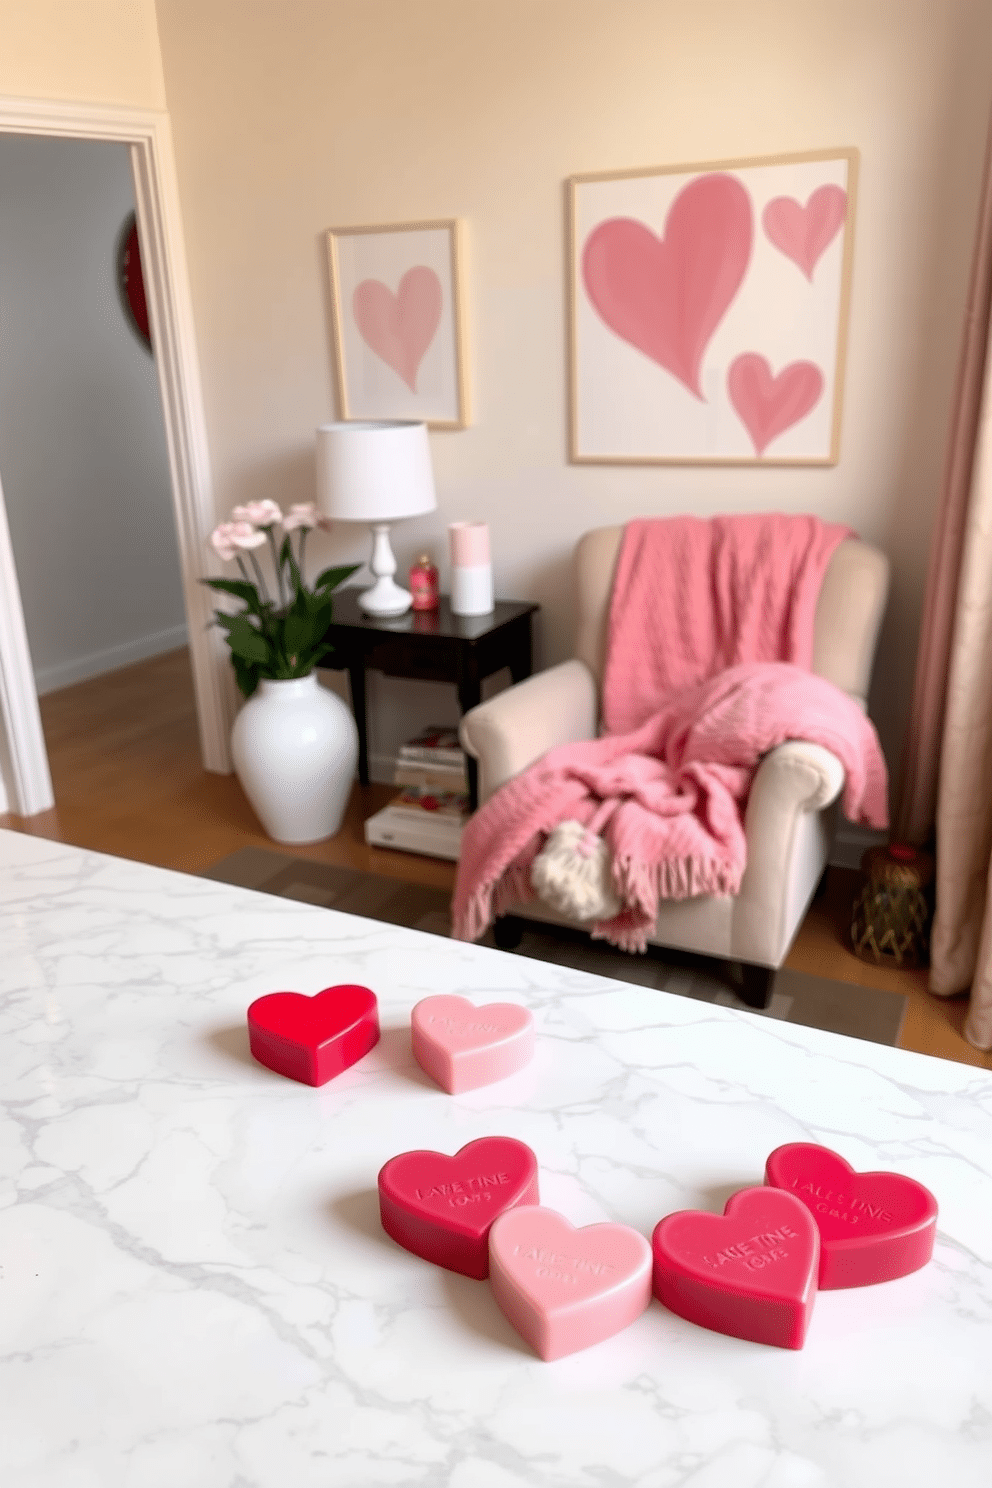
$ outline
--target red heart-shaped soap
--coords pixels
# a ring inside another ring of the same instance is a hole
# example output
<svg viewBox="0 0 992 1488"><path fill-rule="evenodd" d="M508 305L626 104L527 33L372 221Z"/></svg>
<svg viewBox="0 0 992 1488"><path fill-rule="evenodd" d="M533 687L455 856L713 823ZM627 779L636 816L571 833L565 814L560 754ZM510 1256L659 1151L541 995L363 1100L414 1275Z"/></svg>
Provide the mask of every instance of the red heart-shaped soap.
<svg viewBox="0 0 992 1488"><path fill-rule="evenodd" d="M729 1199L722 1217L703 1211L678 1211L659 1221L652 1238L655 1295L668 1309L701 1326L747 1340L798 1349L803 1346L817 1289L819 1235L808 1209L790 1193L767 1187L743 1189Z"/></svg>
<svg viewBox="0 0 992 1488"><path fill-rule="evenodd" d="M777 1148L767 1159L765 1183L796 1196L809 1210L819 1230L821 1244L819 1289L838 1289L872 1284L904 1276L926 1265L933 1252L938 1208L933 1194L919 1182L891 1171L856 1172L840 1155L818 1144L792 1143Z"/></svg>
<svg viewBox="0 0 992 1488"><path fill-rule="evenodd" d="M537 1159L531 1149L520 1141L505 1137L485 1137L466 1144L453 1157L430 1150L409 1151L390 1159L377 1175L382 1228L404 1248L442 1267L482 1280L489 1276L488 1232L496 1218L514 1205L539 1203Z"/></svg>
<svg viewBox="0 0 992 1488"><path fill-rule="evenodd" d="M313 996L286 991L269 994L253 1001L247 1012L251 1053L259 1062L278 1073L307 1084L320 1086L355 1063L377 1043L380 1035L377 1000L372 990L360 985L344 984L324 989Z"/></svg>

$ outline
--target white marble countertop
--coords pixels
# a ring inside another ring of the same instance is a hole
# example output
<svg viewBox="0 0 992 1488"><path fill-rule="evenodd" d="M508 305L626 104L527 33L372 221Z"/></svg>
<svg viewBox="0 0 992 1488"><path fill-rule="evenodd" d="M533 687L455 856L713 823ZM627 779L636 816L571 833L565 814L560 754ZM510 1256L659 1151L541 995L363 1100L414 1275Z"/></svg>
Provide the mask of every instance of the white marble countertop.
<svg viewBox="0 0 992 1488"><path fill-rule="evenodd" d="M822 1488L973 1488L992 1482L992 1074L804 1028L0 831L0 1483L7 1488L360 1488L382 1484L485 1488ZM497 1309L487 1285L437 1269L398 1248L379 1229L375 1175L387 1157L417 1146L449 1152L488 1132L522 1138L539 1156L542 1199L578 1225L611 1218L649 1233L662 1214L684 1207L720 1209L732 1190L761 1181L767 1152L788 1140L823 1141L860 1168L894 1168L927 1183L941 1203L935 1259L922 1272L869 1290L821 1293L803 1351L766 1348L697 1329L655 1303L627 1332L551 1365L534 1358ZM253 997L281 988L310 992L340 981L364 982L378 994L384 1032L378 1048L319 1091L290 1082L251 1062L243 1013ZM522 1002L534 1009L541 1041L533 1066L499 1085L454 1098L433 1087L409 1053L409 1008L435 991Z"/></svg>

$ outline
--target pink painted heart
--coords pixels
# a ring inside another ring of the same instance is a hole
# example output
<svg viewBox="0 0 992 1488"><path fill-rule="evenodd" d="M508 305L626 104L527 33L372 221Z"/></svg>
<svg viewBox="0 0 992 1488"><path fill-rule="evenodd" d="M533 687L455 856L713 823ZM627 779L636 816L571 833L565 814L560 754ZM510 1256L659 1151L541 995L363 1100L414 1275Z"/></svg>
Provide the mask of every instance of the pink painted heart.
<svg viewBox="0 0 992 1488"><path fill-rule="evenodd" d="M766 359L755 353L746 353L735 358L728 369L727 384L730 401L750 434L757 455L762 455L768 444L807 415L818 402L823 390L824 381L822 371L813 362L799 361L791 363L774 376Z"/></svg>
<svg viewBox="0 0 992 1488"><path fill-rule="evenodd" d="M428 266L414 266L401 277L396 295L380 280L370 279L358 283L353 295L352 305L355 322L362 337L370 348L397 373L411 390L416 392L416 382L420 364L436 333L442 310L442 288L437 274Z"/></svg>
<svg viewBox="0 0 992 1488"><path fill-rule="evenodd" d="M696 177L678 194L669 211L661 240L643 223L625 217L604 220L587 237L582 256L583 279L590 300L605 324L617 335L671 373L701 400L700 369L707 345L738 291L749 261L752 242L752 215L749 194L736 178L719 172Z"/></svg>
<svg viewBox="0 0 992 1488"><path fill-rule="evenodd" d="M804 206L791 197L776 197L765 206L761 221L767 237L779 250L797 265L811 282L816 264L843 224L847 210L847 193L835 184L827 184L815 189Z"/></svg>
<svg viewBox="0 0 992 1488"><path fill-rule="evenodd" d="M491 1287L499 1305L513 1326L544 1360L554 1360L608 1338L632 1323L648 1307L651 1297L651 1248L643 1235L621 1224L603 1223L576 1229L557 1212L540 1206L520 1206L499 1216L489 1233Z"/></svg>
<svg viewBox="0 0 992 1488"><path fill-rule="evenodd" d="M279 1074L318 1087L351 1066L376 1044L380 1036L377 999L371 989L355 984L341 984L327 988L313 996L287 991L268 994L252 1002L247 1011L250 1047L253 1058Z"/></svg>
<svg viewBox="0 0 992 1488"><path fill-rule="evenodd" d="M411 1042L414 1055L420 1065L443 1089L453 1094L483 1086L507 1077L526 1065L533 1056L535 1045L534 1020L527 1008L507 1003L493 1003L478 1007L461 996L439 995L420 1000L411 1012Z"/></svg>
<svg viewBox="0 0 992 1488"><path fill-rule="evenodd" d="M933 1252L938 1209L934 1195L921 1184L900 1174L885 1171L857 1172L835 1152L816 1144L794 1143L777 1148L767 1159L765 1182L798 1197L807 1207L817 1225L821 1238L820 1289L835 1289L867 1285L907 1275L927 1264Z"/></svg>
<svg viewBox="0 0 992 1488"><path fill-rule="evenodd" d="M820 1237L807 1208L792 1194L765 1187L745 1189L730 1197L722 1217L702 1211L679 1211L661 1220L653 1232L654 1293L669 1310L703 1327L756 1342L797 1349L803 1346L817 1289Z"/></svg>
<svg viewBox="0 0 992 1488"><path fill-rule="evenodd" d="M529 1146L513 1138L491 1136L472 1141L452 1156L428 1150L408 1151L389 1160L379 1172L378 1183L381 1223L385 1231L404 1248L433 1263L480 1280L489 1276L489 1231L496 1218L514 1205L539 1203L537 1159Z"/></svg>

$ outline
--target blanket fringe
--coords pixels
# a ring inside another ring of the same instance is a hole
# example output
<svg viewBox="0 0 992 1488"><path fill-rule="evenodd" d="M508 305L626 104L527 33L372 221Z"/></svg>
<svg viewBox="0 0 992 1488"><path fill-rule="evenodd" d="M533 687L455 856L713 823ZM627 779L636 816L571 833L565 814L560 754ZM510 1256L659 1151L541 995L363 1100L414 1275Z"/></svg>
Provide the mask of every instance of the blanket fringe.
<svg viewBox="0 0 992 1488"><path fill-rule="evenodd" d="M653 863L625 858L614 861L614 882L625 903L625 909L613 919L596 924L591 931L592 938L601 939L626 952L643 954L647 951L648 937L656 923L659 900L683 900L704 895L733 895L739 892L744 868L721 860L684 857Z"/></svg>
<svg viewBox="0 0 992 1488"><path fill-rule="evenodd" d="M530 902L536 898L530 879L530 865L512 865L502 876L494 886L492 898L492 917L497 918L516 904Z"/></svg>
<svg viewBox="0 0 992 1488"><path fill-rule="evenodd" d="M655 909L660 899L682 900L703 895L738 893L743 875L743 866L723 860L688 856L652 862L623 858L614 860L614 881L619 892L627 904L648 913Z"/></svg>
<svg viewBox="0 0 992 1488"><path fill-rule="evenodd" d="M620 924L619 919L592 927L589 937L594 940L601 940L620 950L630 954L646 954L648 941L647 930L643 925Z"/></svg>
<svg viewBox="0 0 992 1488"><path fill-rule="evenodd" d="M529 865L511 865L495 883L482 883L467 901L452 928L452 938L475 942L484 935L494 919L516 904L533 900L535 896L531 887Z"/></svg>
<svg viewBox="0 0 992 1488"><path fill-rule="evenodd" d="M626 858L614 861L614 881L625 907L612 919L595 924L590 931L592 939L602 939L624 952L645 954L650 932L655 925L659 900L682 900L703 895L732 895L738 893L744 869L723 860L683 857L654 863ZM452 931L453 938L475 942L485 934L494 919L516 906L536 899L530 880L530 865L512 864L495 883L481 884L465 905Z"/></svg>

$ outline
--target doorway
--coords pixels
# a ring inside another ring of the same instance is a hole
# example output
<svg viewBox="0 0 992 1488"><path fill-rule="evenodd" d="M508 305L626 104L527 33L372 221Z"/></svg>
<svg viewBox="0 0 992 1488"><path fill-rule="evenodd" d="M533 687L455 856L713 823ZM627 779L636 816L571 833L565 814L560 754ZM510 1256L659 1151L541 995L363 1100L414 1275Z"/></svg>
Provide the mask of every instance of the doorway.
<svg viewBox="0 0 992 1488"><path fill-rule="evenodd" d="M164 115L122 109L0 99L0 133L55 136L69 139L115 141L129 147L138 225L142 244L146 288L171 479L171 496L183 603L193 670L202 760L207 770L230 771L228 740L234 700L219 642L209 627L211 612L209 593L199 581L204 571L205 541L214 521L204 425L168 118ZM53 798L23 611L2 489L0 484L0 767L4 798L0 806L25 817L50 808Z"/></svg>
<svg viewBox="0 0 992 1488"><path fill-rule="evenodd" d="M119 143L0 134L0 470L37 692L41 696L186 644L186 626L161 399L151 350L123 310L116 281L117 248L135 209L128 147Z"/></svg>

